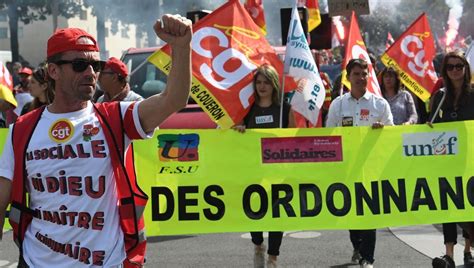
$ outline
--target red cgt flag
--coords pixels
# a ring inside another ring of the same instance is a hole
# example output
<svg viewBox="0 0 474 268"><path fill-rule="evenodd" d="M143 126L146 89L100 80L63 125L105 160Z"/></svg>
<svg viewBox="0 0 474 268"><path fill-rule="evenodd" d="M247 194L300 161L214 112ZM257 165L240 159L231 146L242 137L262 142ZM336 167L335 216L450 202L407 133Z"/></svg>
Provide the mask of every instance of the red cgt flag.
<svg viewBox="0 0 474 268"><path fill-rule="evenodd" d="M242 120L253 102L253 87L252 83L254 71L257 67L263 64L271 64L281 75L283 71L283 64L258 27L254 22L239 0L231 0L208 15L193 26L192 53L192 71L193 77L191 89L191 96L214 121L223 128L228 128ZM171 58L171 48L167 45L150 56L148 60L166 73L169 73Z"/></svg>
<svg viewBox="0 0 474 268"><path fill-rule="evenodd" d="M367 90L375 95L382 96L380 88L373 65L375 63L371 63L365 44L360 33L360 30L354 11L352 13L349 31L348 32L348 36L346 44L345 57L342 66L342 82L347 88L351 89L350 83L346 77L346 66L351 59L363 59L367 61L368 65L369 77L367 85Z"/></svg>
<svg viewBox="0 0 474 268"><path fill-rule="evenodd" d="M412 24L395 42L382 56L382 62L387 66L393 67L399 72L400 78L404 85L424 101L428 100L431 95L431 92L438 78L434 69L433 60L435 56L435 47L433 35L430 28L427 17L423 12Z"/></svg>
<svg viewBox="0 0 474 268"><path fill-rule="evenodd" d="M262 0L246 0L244 6L252 18L255 23L256 24L261 28L264 34L266 34L266 25L264 13L264 9Z"/></svg>

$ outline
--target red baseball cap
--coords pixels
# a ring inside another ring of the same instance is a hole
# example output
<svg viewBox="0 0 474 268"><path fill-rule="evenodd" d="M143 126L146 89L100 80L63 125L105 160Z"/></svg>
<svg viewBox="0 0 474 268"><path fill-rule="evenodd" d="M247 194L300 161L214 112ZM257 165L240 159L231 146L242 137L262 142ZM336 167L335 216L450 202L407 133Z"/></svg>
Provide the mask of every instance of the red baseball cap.
<svg viewBox="0 0 474 268"><path fill-rule="evenodd" d="M61 52L77 50L78 51L100 51L96 41L92 35L81 29L77 28L65 28L63 29L59 29L48 39L47 46L47 57L50 57Z"/></svg>
<svg viewBox="0 0 474 268"><path fill-rule="evenodd" d="M19 72L19 74L33 75L31 74L33 73L31 69L27 67L23 67Z"/></svg>
<svg viewBox="0 0 474 268"><path fill-rule="evenodd" d="M126 65L120 60L114 57L111 57L106 63L104 67L104 69L107 68L111 69L114 72L120 75L125 78L128 76L128 70Z"/></svg>

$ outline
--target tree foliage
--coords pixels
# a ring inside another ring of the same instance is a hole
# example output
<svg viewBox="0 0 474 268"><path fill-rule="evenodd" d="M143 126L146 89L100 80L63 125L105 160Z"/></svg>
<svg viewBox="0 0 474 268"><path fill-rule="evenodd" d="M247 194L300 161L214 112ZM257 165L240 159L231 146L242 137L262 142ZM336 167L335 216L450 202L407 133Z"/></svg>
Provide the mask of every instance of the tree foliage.
<svg viewBox="0 0 474 268"><path fill-rule="evenodd" d="M115 34L122 30L126 30L132 25L136 26L136 38L146 37L148 46L155 46L157 40L152 27L155 20L165 13L180 14L185 16L188 11L208 9L212 11L227 1L223 0L189 0L183 1L169 0L37 0L0 0L0 9L7 9L10 26L11 47L14 61L19 59L18 41L18 21L29 24L39 20L45 20L48 15L54 14L56 9L57 15L70 18L78 15L81 10L88 7L92 7L92 14L97 17L97 38L100 46L105 52L105 22L111 22L110 32ZM371 14L358 16L361 32L365 36L368 47L379 55L383 52L388 31L392 34L395 39L399 37L414 20L423 12L427 13L432 31L437 38L443 38L447 29L447 24L449 9L444 0L401 0L395 5L388 5L384 0L379 0L376 8L371 8ZM474 25L471 20L474 15L474 1L468 0L463 0L464 11L460 23L459 34L464 37L474 34ZM279 19L279 12L266 12L268 32L267 37L272 44L280 44ZM281 8L291 7L293 1L287 0L270 0L265 2L265 10L277 10Z"/></svg>
<svg viewBox="0 0 474 268"><path fill-rule="evenodd" d="M33 21L46 20L47 16L52 14L52 3L59 0L0 0L0 9L7 9L7 14L9 22L10 34L10 41L12 53L12 61L20 61L20 54L18 40L18 22L20 21L26 24L35 23ZM67 18L75 16L81 9L81 4L74 0L62 0L58 2L59 6L59 15L63 16Z"/></svg>

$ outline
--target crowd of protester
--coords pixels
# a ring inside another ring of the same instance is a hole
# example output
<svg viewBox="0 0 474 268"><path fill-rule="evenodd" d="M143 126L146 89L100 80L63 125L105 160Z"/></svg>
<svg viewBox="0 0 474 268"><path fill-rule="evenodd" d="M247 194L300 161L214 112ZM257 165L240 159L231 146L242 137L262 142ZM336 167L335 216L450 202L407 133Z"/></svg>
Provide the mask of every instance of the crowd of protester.
<svg viewBox="0 0 474 268"><path fill-rule="evenodd" d="M53 102L54 96L54 89L48 77L48 67L47 63L41 63L36 69L29 66L24 66L19 62L7 62L6 66L12 76L13 82L13 92L16 102L16 106L6 101L0 97L0 128L5 128L16 121L19 116L31 111L44 105L48 105ZM125 64L115 57L111 57L105 64L103 69L100 74L99 79L98 89L93 99L96 102L125 101L136 101L143 100L142 96L130 90L128 70Z"/></svg>
<svg viewBox="0 0 474 268"><path fill-rule="evenodd" d="M350 60L346 67L346 77L352 86L350 91L341 82L341 74L337 76L335 83L326 82L324 87L328 86L332 101L329 108L323 106L324 126L329 127L370 126L374 129L381 129L385 126L398 125L427 124L432 127L432 122L446 122L468 120L474 120L474 93L472 88L470 66L464 55L460 52L451 52L446 54L441 65L441 77L433 90L433 98L426 103L410 92L404 87L396 70L390 67L377 71L377 78L381 88L382 96L376 96L367 90L367 84L369 75L368 62L358 59ZM274 96L278 96L279 87L278 79L262 75L262 68L259 68L254 77L254 86L255 102L242 123L236 124L233 128L241 132L250 126L254 128L277 127L282 110L283 118L287 118L283 127L288 127L288 111L292 108L286 102L282 102L284 106L280 111L278 104L270 99L262 104L260 94L267 92L273 87ZM456 267L453 258L454 252L454 246L457 242L457 228L462 228L462 234L465 239L464 256L464 267L473 267L474 263L471 253L471 244L474 234L474 221L463 223L447 223L442 225L446 252L444 256L433 258L432 265L435 268L447 267L452 268ZM353 246L352 262L359 263L362 268L372 268L375 261L376 229L370 230L350 230L350 240ZM276 267L276 262L282 240L282 232L269 232L267 267ZM255 265L261 263L265 249L261 232L252 232L252 241L255 246ZM317 65L328 62L327 53L315 53ZM377 62L373 55L370 59L375 68ZM330 76L321 71L326 80ZM265 84L268 90L263 89Z"/></svg>
<svg viewBox="0 0 474 268"><path fill-rule="evenodd" d="M474 95L472 91L470 66L462 52L450 52L445 55L441 65L440 78L432 92L432 99L426 103L404 87L396 70L389 66L376 73L383 96L377 96L367 91L368 62L359 59L351 60L346 68L348 80L351 84L351 91L341 83L342 74L329 75L321 71L325 84L328 101L323 110L323 126L329 127L362 126L370 126L376 130L388 125L406 125L445 122L474 120ZM54 85L48 74L48 64L42 64L35 68L16 62L7 64L14 83L14 93L17 103L16 107L5 101L0 99L0 127L6 127L20 116L46 105L53 103L55 95ZM247 128L266 128L279 126L280 111L283 111L283 127L294 127L295 123L290 105L283 101L283 109L280 109L280 87L278 74L272 66L262 66L257 69L253 82L255 102L242 122L232 127L242 133ZM96 102L126 101L139 101L144 99L131 90L128 84L129 75L127 66L117 58L111 57L100 69L98 80L103 95L93 95ZM456 267L453 258L454 246L457 242L457 228L461 225L465 239L464 256L465 267L473 267L474 263L471 253L471 243L474 239L473 229L474 223L447 223L442 225L446 254L433 260L432 267ZM376 236L376 230L350 230L350 237L353 247L352 261L358 263L363 267L372 267L375 260L374 256ZM268 250L268 267L276 267L277 259L283 236L283 232L270 232ZM252 239L256 258L262 260L266 248L263 243L262 232L252 232ZM335 65L340 64L340 59L334 59L329 50L314 53L319 66ZM371 57L372 65L377 66L376 58ZM361 117L370 115L375 115L368 120ZM79 61L72 67L81 68ZM359 114L358 111L364 111L368 114Z"/></svg>

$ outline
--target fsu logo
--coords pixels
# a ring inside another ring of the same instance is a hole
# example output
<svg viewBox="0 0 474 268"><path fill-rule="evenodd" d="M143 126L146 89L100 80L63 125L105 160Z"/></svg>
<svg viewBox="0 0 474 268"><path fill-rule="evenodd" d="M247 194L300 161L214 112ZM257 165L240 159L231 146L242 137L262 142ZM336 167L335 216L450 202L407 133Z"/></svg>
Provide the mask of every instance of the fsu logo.
<svg viewBox="0 0 474 268"><path fill-rule="evenodd" d="M69 120L65 119L60 119L53 123L49 130L49 135L51 139L57 143L64 143L66 142L73 136L74 132L74 128L72 124Z"/></svg>
<svg viewBox="0 0 474 268"><path fill-rule="evenodd" d="M173 161L186 162L199 160L198 148L199 142L199 134L164 134L158 135L158 143L159 151L158 153L160 161L166 161L164 162Z"/></svg>

